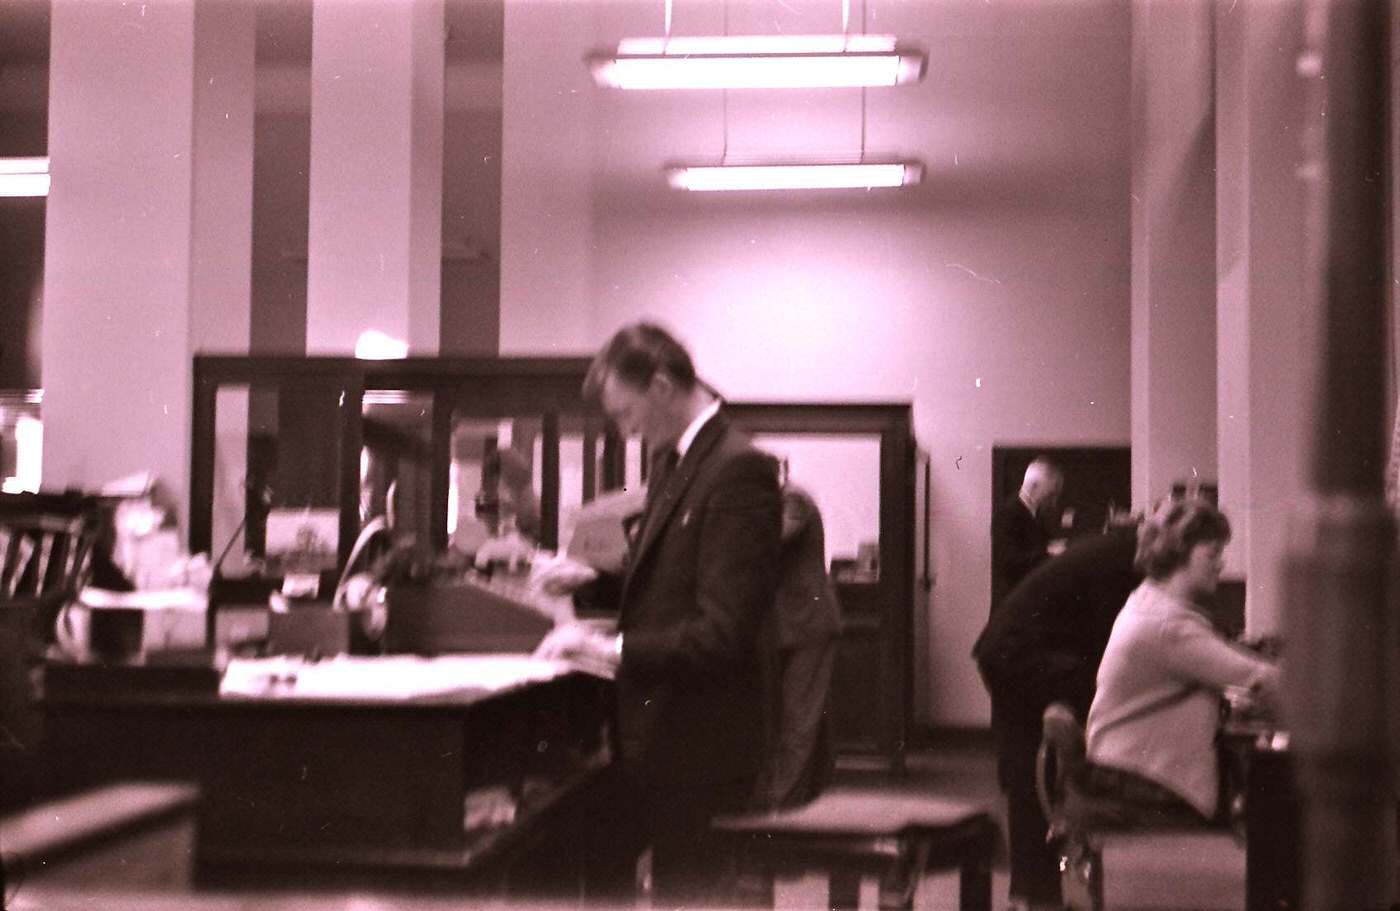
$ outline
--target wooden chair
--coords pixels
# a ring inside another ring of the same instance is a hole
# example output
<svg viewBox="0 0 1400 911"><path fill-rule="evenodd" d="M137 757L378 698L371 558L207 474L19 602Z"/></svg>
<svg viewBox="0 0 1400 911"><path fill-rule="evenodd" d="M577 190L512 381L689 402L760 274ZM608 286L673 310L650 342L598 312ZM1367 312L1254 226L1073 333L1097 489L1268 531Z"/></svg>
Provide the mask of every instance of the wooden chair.
<svg viewBox="0 0 1400 911"><path fill-rule="evenodd" d="M960 911L988 911L991 907L991 866L998 839L998 829L985 807L894 787L845 786L832 788L805 806L768 813L720 818L713 826L736 852L741 870L757 870L767 875L822 871L828 875L829 908L856 908L861 875L879 876L881 908L911 908L920 879L926 871L956 869L960 872Z"/></svg>
<svg viewBox="0 0 1400 911"><path fill-rule="evenodd" d="M0 790L0 811L17 807L29 798L32 787L32 757L40 735L40 718L32 703L45 648L53 641L55 620L61 607L74 597L88 571L98 520L96 501L78 494L0 494L0 731L0 780L7 782Z"/></svg>
<svg viewBox="0 0 1400 911"><path fill-rule="evenodd" d="M1042 739L1037 758L1037 791L1049 828L1048 838L1059 845L1066 907L1078 907L1071 896L1083 895L1092 911L1100 911L1105 907L1103 853L1105 842L1116 833L1196 834L1214 830L1206 824L1178 823L1146 826L1125 808L1110 798L1089 792L1081 786L1088 765L1084 731L1071 709L1062 702L1049 705L1044 714Z"/></svg>

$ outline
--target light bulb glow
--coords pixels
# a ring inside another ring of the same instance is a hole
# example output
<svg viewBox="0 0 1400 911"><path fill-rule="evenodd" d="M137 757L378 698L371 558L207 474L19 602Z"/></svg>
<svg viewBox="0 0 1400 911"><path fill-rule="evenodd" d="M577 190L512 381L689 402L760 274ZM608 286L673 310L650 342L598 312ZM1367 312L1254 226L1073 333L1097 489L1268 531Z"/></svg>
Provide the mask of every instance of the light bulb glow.
<svg viewBox="0 0 1400 911"><path fill-rule="evenodd" d="M694 191L734 191L816 189L842 189L896 187L918 183L922 175L922 167L912 162L894 163L833 163L703 166L676 167L667 170L669 182L674 188Z"/></svg>
<svg viewBox="0 0 1400 911"><path fill-rule="evenodd" d="M897 49L893 36L843 35L634 38L620 42L616 53L591 54L588 60L596 82L606 87L642 90L673 89L814 88L888 86L918 81L923 75L925 59L921 51Z"/></svg>
<svg viewBox="0 0 1400 911"><path fill-rule="evenodd" d="M756 35L628 38L620 41L616 52L621 56L658 55L676 56L756 54L823 54L893 52L897 43L893 35Z"/></svg>
<svg viewBox="0 0 1400 911"><path fill-rule="evenodd" d="M49 159L45 157L0 157L0 197L46 197L49 193L51 182L49 172Z"/></svg>
<svg viewBox="0 0 1400 911"><path fill-rule="evenodd" d="M357 340L355 347L355 357L361 359L397 359L406 357L408 352L408 346L406 342L394 338L378 330L370 329L361 333Z"/></svg>

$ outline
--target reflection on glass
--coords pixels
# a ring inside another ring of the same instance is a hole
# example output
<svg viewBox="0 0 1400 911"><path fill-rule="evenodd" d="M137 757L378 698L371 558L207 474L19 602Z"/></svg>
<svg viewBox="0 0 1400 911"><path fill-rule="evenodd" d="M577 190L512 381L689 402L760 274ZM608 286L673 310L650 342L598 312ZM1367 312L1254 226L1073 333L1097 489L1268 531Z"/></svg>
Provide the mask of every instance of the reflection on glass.
<svg viewBox="0 0 1400 911"><path fill-rule="evenodd" d="M625 443L623 486L626 490L638 490L642 485L643 458L641 441L637 438L628 438Z"/></svg>
<svg viewBox="0 0 1400 911"><path fill-rule="evenodd" d="M369 390L364 395L362 432L363 446L360 456L359 526L363 528L372 519L383 515L399 537L425 543L431 540L431 398L428 394L385 390Z"/></svg>
<svg viewBox="0 0 1400 911"><path fill-rule="evenodd" d="M808 491L821 513L824 524L827 561L839 581L877 581L879 569L879 540L880 438L873 435L755 434L754 443L781 460L786 469L786 482Z"/></svg>
<svg viewBox="0 0 1400 911"><path fill-rule="evenodd" d="M452 427L448 522L449 543L456 549L473 554L487 538L518 531L530 537L538 536L540 527L539 505L542 488L542 419L538 417L516 417L499 419L455 418Z"/></svg>
<svg viewBox="0 0 1400 911"><path fill-rule="evenodd" d="M275 573L293 562L299 570L327 568L335 564L338 541L339 414L340 390L330 387L290 387L229 385L219 388L215 404L215 460L211 543L224 575L243 575L265 561Z"/></svg>
<svg viewBox="0 0 1400 911"><path fill-rule="evenodd" d="M0 493L39 492L41 484L42 452L42 424L40 416L40 404L42 392L5 393L0 392Z"/></svg>
<svg viewBox="0 0 1400 911"><path fill-rule="evenodd" d="M584 435L581 429L562 429L560 436L560 515L559 538L561 550L571 540L576 526L579 510L584 501L584 470L585 454Z"/></svg>

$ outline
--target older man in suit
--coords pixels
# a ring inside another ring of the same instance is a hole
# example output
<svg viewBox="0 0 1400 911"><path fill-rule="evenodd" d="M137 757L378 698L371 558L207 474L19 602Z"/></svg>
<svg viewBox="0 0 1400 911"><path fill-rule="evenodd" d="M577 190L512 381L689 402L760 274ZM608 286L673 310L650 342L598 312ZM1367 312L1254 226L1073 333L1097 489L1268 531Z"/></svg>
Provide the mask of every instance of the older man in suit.
<svg viewBox="0 0 1400 911"><path fill-rule="evenodd" d="M1056 505L1063 487L1063 472L1056 464L1043 457L1037 457L1028 466L1018 493L997 506L993 515L992 535L993 581L992 608L1041 563L1049 557L1064 551L1064 539L1053 539L1047 522Z"/></svg>
<svg viewBox="0 0 1400 911"><path fill-rule="evenodd" d="M732 876L708 825L715 815L748 807L765 746L758 632L775 601L782 515L777 465L728 424L717 396L699 380L687 351L662 328L642 322L619 331L596 357L584 387L624 435L641 435L654 457L646 508L621 585L618 633L607 636L585 626L563 625L546 638L540 653L612 663L617 669L617 744L626 805L609 825L609 839L652 845L653 901L667 906L724 902Z"/></svg>
<svg viewBox="0 0 1400 911"><path fill-rule="evenodd" d="M1012 909L1057 909L1062 905L1057 851L1045 841L1048 826L1038 802L1034 769L1042 733L1041 716L1051 702L1068 702L1083 719L1094 694L1096 672L1116 616L1142 576L1134 567L1136 524L1131 522L1110 528L1106 534L1079 539L1062 554L1036 567L996 606L973 651L992 701L999 781L1007 799Z"/></svg>

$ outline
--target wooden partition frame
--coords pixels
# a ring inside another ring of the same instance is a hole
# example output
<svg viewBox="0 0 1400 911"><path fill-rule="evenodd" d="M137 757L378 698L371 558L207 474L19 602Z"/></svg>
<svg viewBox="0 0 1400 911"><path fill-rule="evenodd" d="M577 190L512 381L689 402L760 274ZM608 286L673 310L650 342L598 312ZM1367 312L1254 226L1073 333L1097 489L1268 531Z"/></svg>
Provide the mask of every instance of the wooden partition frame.
<svg viewBox="0 0 1400 911"><path fill-rule="evenodd" d="M340 392L340 419L336 428L340 450L338 485L340 517L339 565L343 565L358 531L358 454L363 443L363 407L366 391L390 390L429 395L432 403L431 482L432 494L431 543L436 549L446 547L452 416L504 417L525 413L543 415L542 542L549 547L558 546L558 436L560 415L590 415L580 393L589 358L473 358L429 357L394 360L366 360L343 357L196 355L194 361L189 542L191 552L209 552L212 547L212 513L215 471L216 396L220 387L328 387ZM603 466L604 481L621 477L620 444L604 442L604 458L620 464ZM596 472L585 471L585 500L609 485L590 490ZM597 446L597 435L587 434L584 447ZM585 451L585 465L594 462Z"/></svg>
<svg viewBox="0 0 1400 911"><path fill-rule="evenodd" d="M559 459L558 450L561 417L585 417L583 499L621 486L625 475L623 441L582 398L581 389L590 361L586 358L472 358L432 357L385 360L325 357L200 355L194 357L189 544L192 553L212 551L212 537L217 393L221 387L338 389L341 415L334 431L339 441L340 566L358 532L359 454L363 441L363 407L366 391L397 390L426 395L431 400L431 544L440 550L448 543L447 512L453 414L486 418L542 414L541 544L552 549L558 548ZM879 438L879 562L876 619L855 620L846 635L878 640L879 666L870 670L881 710L874 741L846 743L847 751L874 754L901 768L911 721L912 642L915 568L915 444L910 403L818 403L726 402L726 413L749 433L873 436Z"/></svg>
<svg viewBox="0 0 1400 911"><path fill-rule="evenodd" d="M875 592L878 609L874 617L847 617L843 640L848 644L862 638L878 642L879 665L869 669L879 709L873 742L847 738L839 727L835 731L838 749L844 754L865 754L879 758L894 771L903 771L908 737L912 727L913 642L915 594L916 446L910 403L738 403L726 403L726 413L748 433L875 436L880 440L879 517L879 564L881 568ZM841 692L832 695L839 704ZM838 649L838 666L843 657Z"/></svg>

